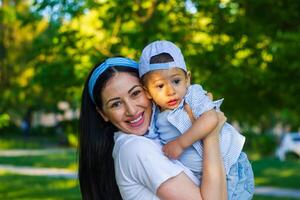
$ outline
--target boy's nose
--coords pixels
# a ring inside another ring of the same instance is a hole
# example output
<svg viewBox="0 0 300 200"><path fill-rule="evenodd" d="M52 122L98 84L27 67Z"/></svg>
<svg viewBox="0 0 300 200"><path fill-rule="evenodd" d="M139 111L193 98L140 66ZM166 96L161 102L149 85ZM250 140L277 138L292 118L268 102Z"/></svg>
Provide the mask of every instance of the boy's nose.
<svg viewBox="0 0 300 200"><path fill-rule="evenodd" d="M167 95L170 96L174 95L175 93L175 88L174 90L173 86L169 85L167 85Z"/></svg>

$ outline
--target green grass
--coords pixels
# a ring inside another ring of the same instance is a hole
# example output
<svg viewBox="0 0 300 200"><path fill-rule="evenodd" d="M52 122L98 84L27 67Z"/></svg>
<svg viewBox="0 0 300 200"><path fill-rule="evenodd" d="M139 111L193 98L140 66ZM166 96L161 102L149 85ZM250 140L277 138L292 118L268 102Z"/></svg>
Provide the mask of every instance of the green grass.
<svg viewBox="0 0 300 200"><path fill-rule="evenodd" d="M78 181L74 179L55 178L40 176L32 176L18 175L1 171L0 172L0 198L5 199L80 199L80 195ZM300 177L300 160L290 160L282 162L274 158L266 158L262 159L258 159L252 162L255 178L255 186L268 186L284 188L300 189L299 183ZM59 153L54 153L45 155L33 156L1 157L0 155L0 163L18 166L49 167L50 168L66 168L76 170L77 160L76 149L67 149ZM1 138L0 149L23 148L38 148L43 149L55 143L49 138L33 138L28 141L25 141L21 138L8 138ZM271 197L255 195L253 199L256 200L293 200L294 198Z"/></svg>
<svg viewBox="0 0 300 200"><path fill-rule="evenodd" d="M280 197L276 197L262 196L255 195L253 198L253 200L297 200L297 198Z"/></svg>
<svg viewBox="0 0 300 200"><path fill-rule="evenodd" d="M57 138L56 137L42 136L37 136L31 137L25 140L22 136L22 135L17 136L15 135L10 136L8 135L1 135L0 137L1 141L0 145L0 149L38 149L48 147L60 146Z"/></svg>
<svg viewBox="0 0 300 200"><path fill-rule="evenodd" d="M273 158L266 158L261 160L253 161L252 163L255 179L255 185L258 186L271 186L276 187L296 189L300 189L299 181L300 179L300 160L291 160L282 162L277 159Z"/></svg>
<svg viewBox="0 0 300 200"><path fill-rule="evenodd" d="M49 177L35 176L30 176L18 175L7 173L0 171L0 193L1 199L20 199L24 200L28 199L32 200L37 199L53 200L68 199L81 199L79 190L78 181L74 179L53 178Z"/></svg>
<svg viewBox="0 0 300 200"><path fill-rule="evenodd" d="M1 164L5 164L19 166L27 166L38 167L59 168L63 168L74 169L75 171L77 164L77 157L76 150L74 149L66 149L59 153L52 154L33 156L26 156L6 157L1 157L0 155L0 162Z"/></svg>
<svg viewBox="0 0 300 200"><path fill-rule="evenodd" d="M44 199L48 200L71 199L81 199L80 194L78 183L78 179L72 179L58 178L42 176L33 176L19 175L0 170L0 199L18 199L27 200ZM76 149L62 149L62 151L48 154L44 155L32 156L0 157L0 163L18 166L47 167L52 168L66 168L75 170L77 167L77 158Z"/></svg>

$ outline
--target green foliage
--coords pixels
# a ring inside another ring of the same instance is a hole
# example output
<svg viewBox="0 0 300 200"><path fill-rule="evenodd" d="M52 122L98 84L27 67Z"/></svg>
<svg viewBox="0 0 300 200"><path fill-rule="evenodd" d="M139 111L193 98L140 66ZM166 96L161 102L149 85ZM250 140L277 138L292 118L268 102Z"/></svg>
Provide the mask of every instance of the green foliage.
<svg viewBox="0 0 300 200"><path fill-rule="evenodd" d="M171 40L181 48L192 74L194 82L200 83L217 98L225 97L223 110L229 118L246 125L253 125L267 129L280 122L291 124L294 129L299 127L299 114L300 66L298 56L300 48L300 12L300 2L289 0L279 0L275 2L271 0L255 1L246 0L216 1L193 1L194 10L188 9L184 1L171 0L167 1L121 1L116 0L106 1L54 1L50 0L20 1L4 0L0 6L0 26L4 28L0 33L0 113L8 113L15 124L31 108L36 111L58 112L57 103L66 100L74 110L79 107L83 83L93 65L104 58L120 54L138 60L142 48L151 41L161 39Z"/></svg>
<svg viewBox="0 0 300 200"><path fill-rule="evenodd" d="M0 129L1 133L1 138L0 149L15 148L39 148L45 146L66 146L77 147L78 120L71 120L67 121L62 121L57 125L53 127L37 126L31 128L27 139L20 128L12 124L9 125Z"/></svg>
<svg viewBox="0 0 300 200"><path fill-rule="evenodd" d="M73 147L77 147L78 145L78 141L77 137L78 131L78 120L70 120L68 121L64 121L60 123L60 125L62 129L63 134L61 134L61 137L65 137L67 145Z"/></svg>
<svg viewBox="0 0 300 200"><path fill-rule="evenodd" d="M5 114L0 114L0 129L6 126L8 126L10 118L8 114L4 113Z"/></svg>
<svg viewBox="0 0 300 200"><path fill-rule="evenodd" d="M270 156L275 154L275 151L278 146L278 142L276 137L272 134L261 134L249 133L245 133L244 135L246 138L246 140L244 148L245 151L254 157L258 157L260 158Z"/></svg>

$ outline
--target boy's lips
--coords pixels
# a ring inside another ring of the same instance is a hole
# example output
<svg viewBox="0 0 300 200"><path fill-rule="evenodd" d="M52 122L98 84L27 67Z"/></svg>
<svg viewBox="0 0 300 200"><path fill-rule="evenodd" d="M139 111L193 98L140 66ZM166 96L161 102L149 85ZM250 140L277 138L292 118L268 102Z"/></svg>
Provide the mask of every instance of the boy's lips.
<svg viewBox="0 0 300 200"><path fill-rule="evenodd" d="M168 106L175 106L177 104L178 100L179 99L175 99L171 100L167 102Z"/></svg>
<svg viewBox="0 0 300 200"><path fill-rule="evenodd" d="M137 127L141 125L142 123L143 125L144 119L144 112L143 112L139 114L133 118L127 121L129 125L133 127Z"/></svg>

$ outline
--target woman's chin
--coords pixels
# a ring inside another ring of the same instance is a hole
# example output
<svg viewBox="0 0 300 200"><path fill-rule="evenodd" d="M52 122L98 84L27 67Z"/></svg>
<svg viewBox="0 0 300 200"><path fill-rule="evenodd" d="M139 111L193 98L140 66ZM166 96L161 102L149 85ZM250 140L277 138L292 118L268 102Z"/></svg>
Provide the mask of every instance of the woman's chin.
<svg viewBox="0 0 300 200"><path fill-rule="evenodd" d="M141 126L139 127L128 127L127 131L125 131L129 134L132 134L140 136L142 136L147 132L148 128L147 126Z"/></svg>

